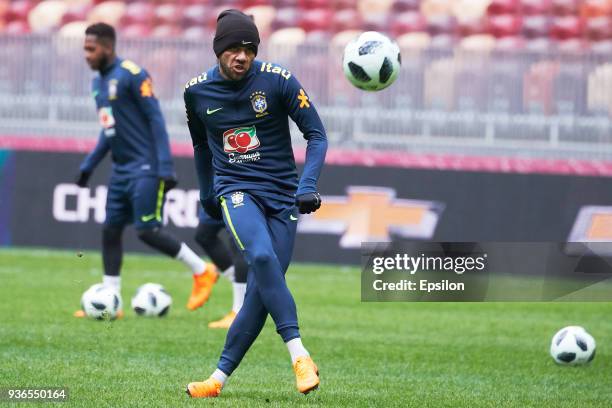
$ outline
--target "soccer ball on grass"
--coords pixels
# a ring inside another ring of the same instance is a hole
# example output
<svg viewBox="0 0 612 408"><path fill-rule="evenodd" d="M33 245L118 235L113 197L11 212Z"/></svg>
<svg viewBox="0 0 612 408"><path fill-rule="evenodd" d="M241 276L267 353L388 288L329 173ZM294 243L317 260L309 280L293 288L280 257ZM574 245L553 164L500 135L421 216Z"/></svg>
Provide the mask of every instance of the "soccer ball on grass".
<svg viewBox="0 0 612 408"><path fill-rule="evenodd" d="M596 344L594 339L583 327L577 326L568 326L560 330L553 336L550 349L551 355L557 364L566 365L581 365L591 362L595 356Z"/></svg>
<svg viewBox="0 0 612 408"><path fill-rule="evenodd" d="M132 309L140 316L157 317L164 317L168 312L172 301L171 297L162 285L154 283L146 283L138 288L135 295L131 300Z"/></svg>
<svg viewBox="0 0 612 408"><path fill-rule="evenodd" d="M111 320L116 318L118 313L122 307L122 302L120 294L112 288L107 287L100 283L92 286L83 293L81 300L81 307L87 316L98 320L109 319Z"/></svg>

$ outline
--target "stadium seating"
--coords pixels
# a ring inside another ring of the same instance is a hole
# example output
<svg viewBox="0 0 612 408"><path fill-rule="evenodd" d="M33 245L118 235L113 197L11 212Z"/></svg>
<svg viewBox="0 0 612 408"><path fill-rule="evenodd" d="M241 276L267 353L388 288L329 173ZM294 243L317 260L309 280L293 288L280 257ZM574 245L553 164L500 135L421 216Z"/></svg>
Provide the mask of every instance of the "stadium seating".
<svg viewBox="0 0 612 408"><path fill-rule="evenodd" d="M194 39L199 35L209 36L214 30L218 13L223 9L234 7L253 15L263 38L269 38L275 31L290 28L300 28L310 37L309 44L317 38L331 38L336 32L374 30L386 32L397 38L408 33L428 33L431 45L440 47L459 44L461 39L480 34L491 34L500 44L496 47L503 49L547 50L557 48L568 52L583 43L583 50L593 49L602 54L609 48L607 41L612 40L612 0L223 0L157 0L153 1L135 0L0 0L0 31L14 34L61 31L62 26L75 22L103 21L114 25L127 36L179 37ZM63 32L74 32L74 25Z"/></svg>

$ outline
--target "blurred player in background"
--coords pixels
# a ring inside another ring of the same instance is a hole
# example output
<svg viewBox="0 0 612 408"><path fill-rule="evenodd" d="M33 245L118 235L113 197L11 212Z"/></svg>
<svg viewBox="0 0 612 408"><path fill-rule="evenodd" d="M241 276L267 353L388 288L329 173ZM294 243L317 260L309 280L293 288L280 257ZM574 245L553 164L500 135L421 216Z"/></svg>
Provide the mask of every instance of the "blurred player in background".
<svg viewBox="0 0 612 408"><path fill-rule="evenodd" d="M143 242L165 254L181 261L193 271L194 284L187 306L191 311L205 304L218 277L213 265L208 265L186 245L162 230L162 213L165 193L177 185L164 119L157 100L153 92L152 81L148 73L133 62L119 58L115 53L116 34L113 27L102 22L87 27L84 48L86 60L91 69L100 72L92 81L92 90L102 128L97 145L81 164L77 184L85 188L92 172L110 150L113 162L106 205L106 217L103 229L102 252L104 271L103 284L120 291L120 272L123 254L122 235L125 226L133 223L138 231L138 236ZM83 311L77 311L74 316L83 317Z"/></svg>
<svg viewBox="0 0 612 408"><path fill-rule="evenodd" d="M317 183L327 148L327 138L319 116L302 87L290 72L272 64L254 60L260 40L258 31L251 17L237 10L226 10L219 15L213 47L219 64L188 82L184 94L189 128L194 146L194 155L202 205L211 218L222 218L249 265L245 302L228 332L225 345L216 369L206 381L189 383L187 393L193 397L215 397L219 395L225 382L238 365L262 329L268 314L272 316L278 332L287 346L296 376L297 389L306 394L319 386L318 369L302 343L298 326L296 305L284 278L292 254L299 212L309 213L317 210L321 204ZM296 123L307 141L306 163L299 184L292 148L288 116Z"/></svg>
<svg viewBox="0 0 612 408"><path fill-rule="evenodd" d="M223 220L210 217L207 213L200 208L199 213L199 223L196 231L195 240L204 250L216 267L221 271L221 275L225 277L232 283L233 303L231 311L218 321L209 322L208 328L215 328L226 329L230 327L240 309L242 307L246 290L246 281L248 266L244 258L228 233Z"/></svg>

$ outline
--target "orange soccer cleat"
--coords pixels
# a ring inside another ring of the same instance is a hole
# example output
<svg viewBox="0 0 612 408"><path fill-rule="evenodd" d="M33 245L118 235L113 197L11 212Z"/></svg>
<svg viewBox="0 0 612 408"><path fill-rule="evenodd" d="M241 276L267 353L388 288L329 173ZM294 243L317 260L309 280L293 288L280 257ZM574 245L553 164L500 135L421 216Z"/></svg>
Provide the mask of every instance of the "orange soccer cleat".
<svg viewBox="0 0 612 408"><path fill-rule="evenodd" d="M187 385L186 393L193 398L212 398L217 397L220 395L222 388L222 383L214 378L211 377L206 380L202 382L192 382Z"/></svg>
<svg viewBox="0 0 612 408"><path fill-rule="evenodd" d="M215 266L209 262L204 273L200 275L194 275L193 278L194 279L192 291L186 307L192 311L204 305L210 296L213 286L218 279L219 275Z"/></svg>
<svg viewBox="0 0 612 408"><path fill-rule="evenodd" d="M301 356L303 357L298 357L293 367L296 377L296 385L299 392L305 394L317 389L320 383L318 367L309 356Z"/></svg>
<svg viewBox="0 0 612 408"><path fill-rule="evenodd" d="M73 317L80 318L84 318L88 316L86 314L81 308L73 313ZM117 319L120 319L124 317L124 313L123 310L119 310L117 313Z"/></svg>
<svg viewBox="0 0 612 408"><path fill-rule="evenodd" d="M208 326L210 328L229 329L229 328L235 319L236 315L235 311L230 311L229 313L219 320L215 321L209 323Z"/></svg>

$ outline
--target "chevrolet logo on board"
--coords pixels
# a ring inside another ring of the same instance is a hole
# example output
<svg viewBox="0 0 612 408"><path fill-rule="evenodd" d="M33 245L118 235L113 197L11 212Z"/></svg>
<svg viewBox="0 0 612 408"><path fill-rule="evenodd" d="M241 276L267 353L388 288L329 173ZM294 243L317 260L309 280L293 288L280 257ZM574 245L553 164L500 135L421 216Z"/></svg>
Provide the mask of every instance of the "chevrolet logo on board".
<svg viewBox="0 0 612 408"><path fill-rule="evenodd" d="M362 187L352 186L347 188L347 196L323 196L321 208L311 215L301 217L298 226L298 231L304 233L316 233L337 234L341 235L340 246L344 248L359 248L362 242L390 242L392 234L400 237L426 240L432 238L444 207L443 202L403 199L397 199L395 189L380 187Z"/></svg>

